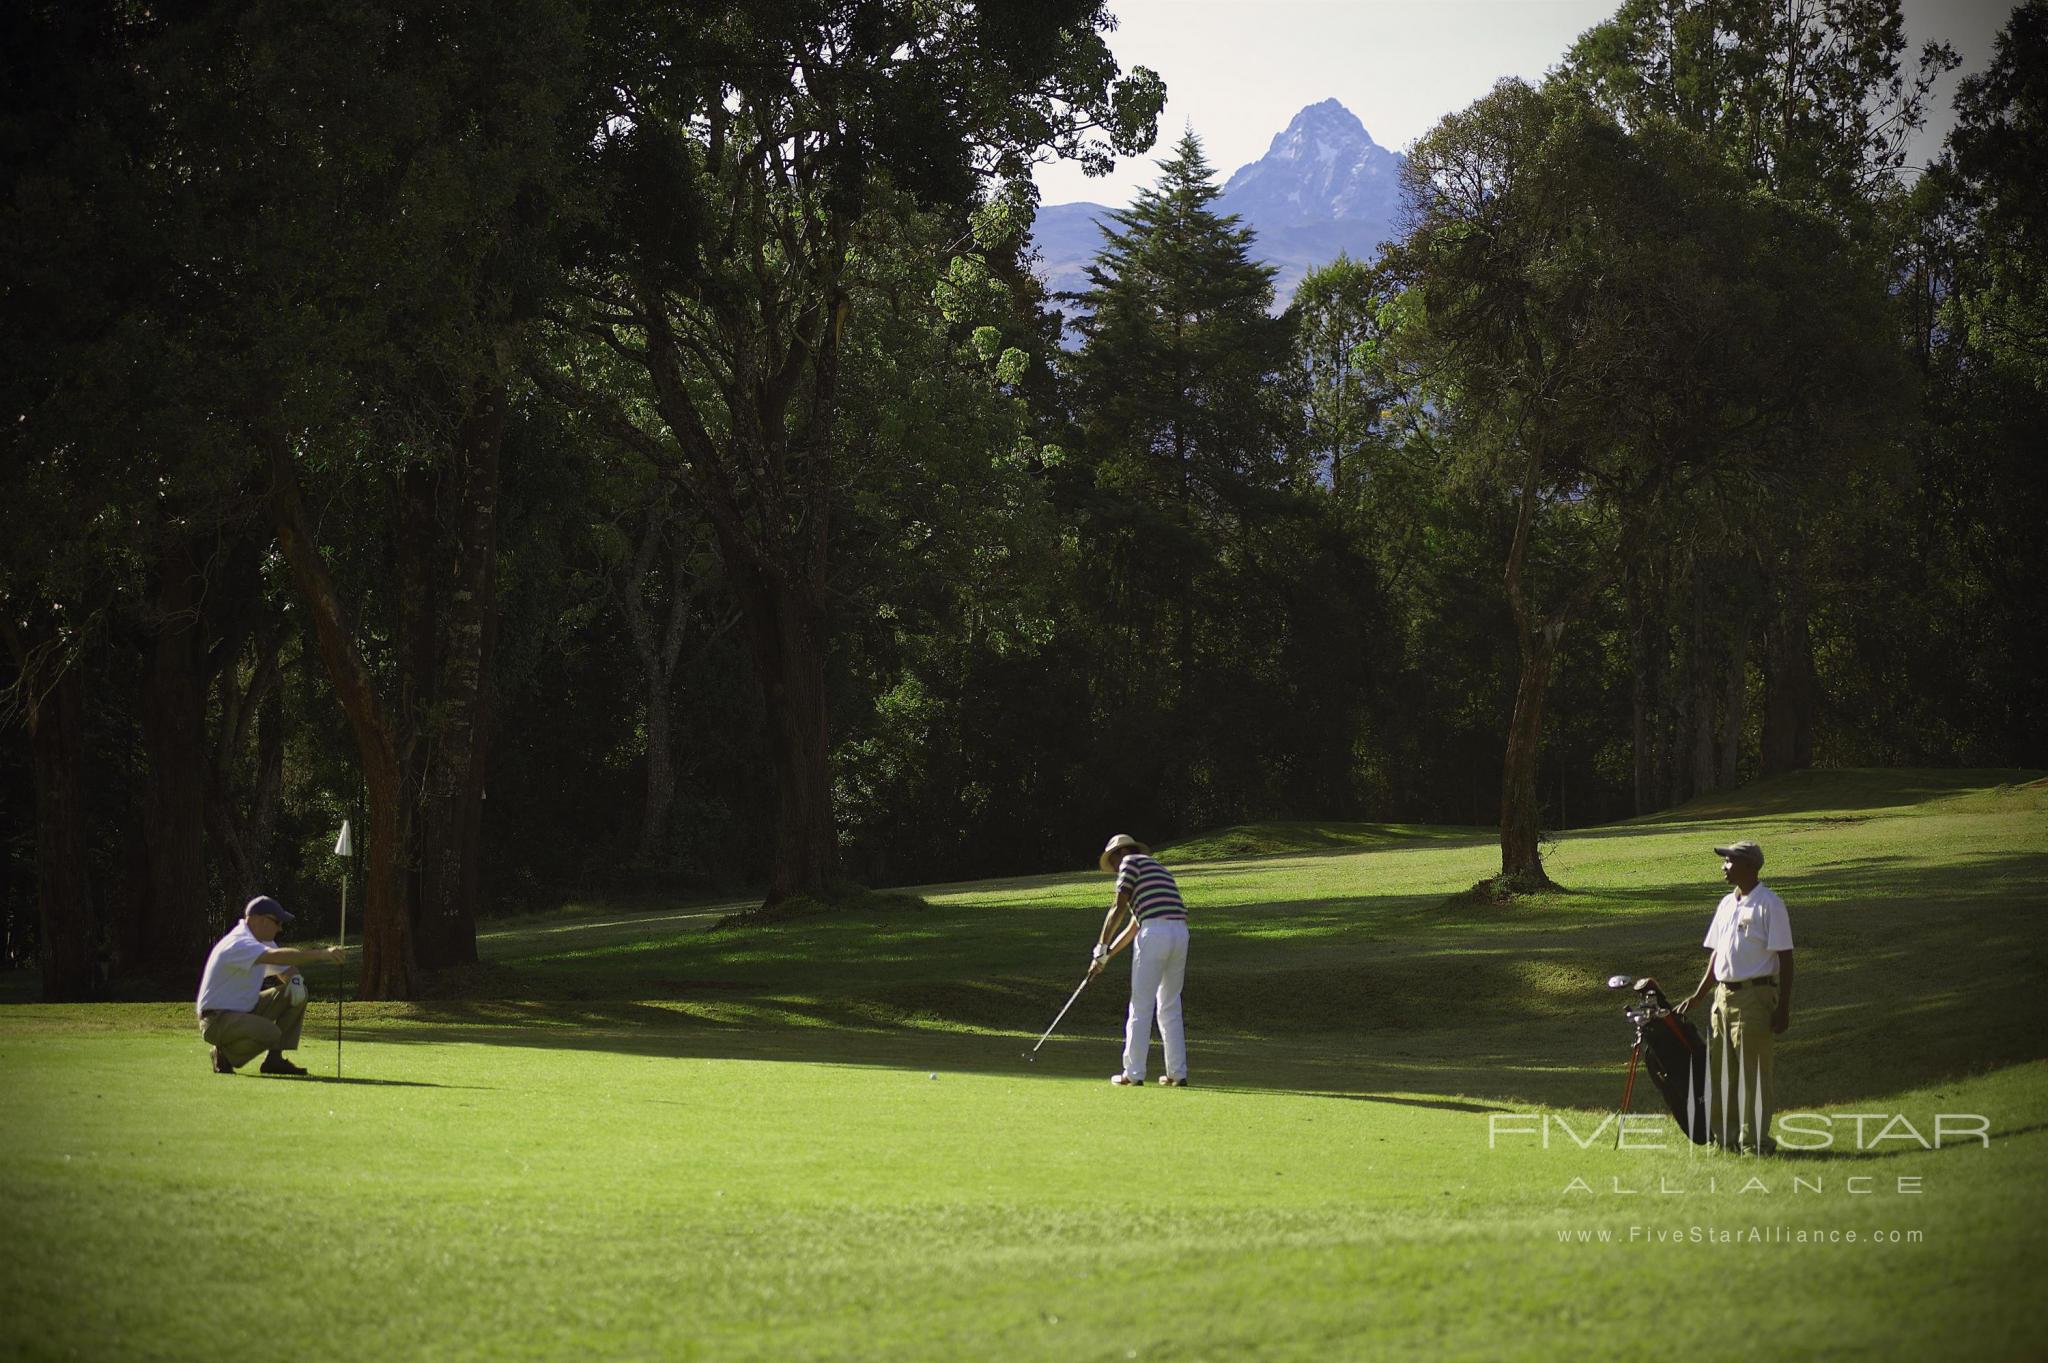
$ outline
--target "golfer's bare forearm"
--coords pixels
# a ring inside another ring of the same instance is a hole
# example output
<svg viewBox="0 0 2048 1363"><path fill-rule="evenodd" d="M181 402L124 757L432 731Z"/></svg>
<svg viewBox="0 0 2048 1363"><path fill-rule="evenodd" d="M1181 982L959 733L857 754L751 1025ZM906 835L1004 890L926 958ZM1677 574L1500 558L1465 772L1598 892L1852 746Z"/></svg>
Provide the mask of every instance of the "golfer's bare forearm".
<svg viewBox="0 0 2048 1363"><path fill-rule="evenodd" d="M1098 935L1098 942L1106 944L1111 940L1119 914L1125 909L1125 894L1119 893L1107 912Z"/></svg>
<svg viewBox="0 0 2048 1363"><path fill-rule="evenodd" d="M1119 916L1131 915L1131 896L1128 890L1119 892L1105 918L1098 940L1106 945L1117 940ZM1135 925L1134 916L1120 930L1127 934ZM1111 946L1112 955L1117 947Z"/></svg>
<svg viewBox="0 0 2048 1363"><path fill-rule="evenodd" d="M259 964L270 965L298 966L341 960L338 948L272 948L256 958Z"/></svg>
<svg viewBox="0 0 2048 1363"><path fill-rule="evenodd" d="M1717 983L1711 957L1696 988L1688 998L1688 1003L1698 999L1705 995L1709 989Z"/></svg>
<svg viewBox="0 0 2048 1363"><path fill-rule="evenodd" d="M1791 1006L1794 971L1794 959L1792 950L1778 952L1779 972L1779 989L1777 1010L1781 1017L1789 1018Z"/></svg>

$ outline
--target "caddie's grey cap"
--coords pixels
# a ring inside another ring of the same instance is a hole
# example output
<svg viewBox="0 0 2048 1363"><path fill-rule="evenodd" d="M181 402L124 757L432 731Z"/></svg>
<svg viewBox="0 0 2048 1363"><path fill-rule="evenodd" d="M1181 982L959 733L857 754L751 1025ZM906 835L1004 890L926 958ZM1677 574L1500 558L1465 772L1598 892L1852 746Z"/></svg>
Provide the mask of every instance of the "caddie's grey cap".
<svg viewBox="0 0 2048 1363"><path fill-rule="evenodd" d="M1713 850L1718 855L1731 860L1747 861L1760 870L1764 863L1764 854L1759 844L1752 840L1744 839L1725 846L1717 847Z"/></svg>
<svg viewBox="0 0 2048 1363"><path fill-rule="evenodd" d="M261 915L272 917L282 923L290 923L295 916L287 911L272 896L260 895L251 899L246 906L244 914L245 918Z"/></svg>

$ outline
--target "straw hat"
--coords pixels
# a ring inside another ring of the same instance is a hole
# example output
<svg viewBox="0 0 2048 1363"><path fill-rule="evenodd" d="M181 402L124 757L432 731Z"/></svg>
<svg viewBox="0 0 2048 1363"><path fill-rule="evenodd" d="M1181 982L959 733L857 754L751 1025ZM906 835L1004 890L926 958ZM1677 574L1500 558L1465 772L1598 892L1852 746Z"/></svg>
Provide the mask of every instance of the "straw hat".
<svg viewBox="0 0 2048 1363"><path fill-rule="evenodd" d="M1150 855L1150 848L1126 834L1120 833L1111 838L1103 851L1099 860L1100 868L1107 873L1116 873L1123 856L1128 852L1133 851Z"/></svg>

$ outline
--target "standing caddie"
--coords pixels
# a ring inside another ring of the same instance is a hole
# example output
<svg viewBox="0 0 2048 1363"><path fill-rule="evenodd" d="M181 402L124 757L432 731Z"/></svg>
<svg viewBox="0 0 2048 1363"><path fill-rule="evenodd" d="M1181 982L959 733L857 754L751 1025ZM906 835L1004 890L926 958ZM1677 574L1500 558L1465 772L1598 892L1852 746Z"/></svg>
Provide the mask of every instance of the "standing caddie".
<svg viewBox="0 0 2048 1363"><path fill-rule="evenodd" d="M290 948L274 945L281 930L294 917L270 896L257 896L248 902L242 920L213 947L204 970L197 1000L200 1032L210 1048L213 1072L228 1075L261 1053L268 1052L259 1070L273 1075L304 1075L308 1072L285 1058L283 1052L297 1048L307 1004L307 988L295 967L316 962L343 961L343 948Z"/></svg>
<svg viewBox="0 0 2048 1363"><path fill-rule="evenodd" d="M1181 1001L1189 938L1186 909L1173 876L1150 853L1149 849L1124 833L1111 838L1098 861L1102 871L1116 876L1116 895L1092 952L1089 977L1101 973L1111 958L1127 944L1133 944L1131 991L1122 1067L1109 1081L1121 1086L1143 1086L1155 1012L1165 1054L1165 1072L1159 1083L1166 1086L1185 1087L1188 1074Z"/></svg>
<svg viewBox="0 0 2048 1363"><path fill-rule="evenodd" d="M1711 1141L1716 1145L1762 1153L1775 1150L1769 1126L1775 1109L1773 1054L1775 1035L1788 1029L1794 973L1793 942L1787 909L1781 897L1758 880L1765 858L1757 842L1744 840L1713 850L1723 858L1723 875L1732 889L1719 904L1703 944L1709 953L1707 968L1696 990L1679 1007L1689 1012L1712 987L1709 1092Z"/></svg>

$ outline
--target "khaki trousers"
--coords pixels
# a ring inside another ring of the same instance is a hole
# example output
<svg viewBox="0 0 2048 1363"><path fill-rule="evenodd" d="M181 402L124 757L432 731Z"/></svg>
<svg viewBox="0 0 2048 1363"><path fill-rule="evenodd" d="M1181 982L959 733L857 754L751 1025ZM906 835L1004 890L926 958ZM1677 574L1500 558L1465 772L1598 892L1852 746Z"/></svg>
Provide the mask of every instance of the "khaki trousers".
<svg viewBox="0 0 2048 1363"><path fill-rule="evenodd" d="M219 1013L200 1020L201 1037L210 1045L218 1048L231 1067L238 1068L265 1051L284 1051L298 1047L307 1004L291 1005L285 976L274 976L263 986L256 1009L247 1013Z"/></svg>
<svg viewBox="0 0 2048 1363"><path fill-rule="evenodd" d="M1748 984L1738 990L1717 984L1711 1014L1709 1100L1711 1107L1710 1133L1716 1145L1750 1150L1771 1149L1770 1122L1775 1110L1772 1019L1776 1010L1778 987L1774 984Z"/></svg>

